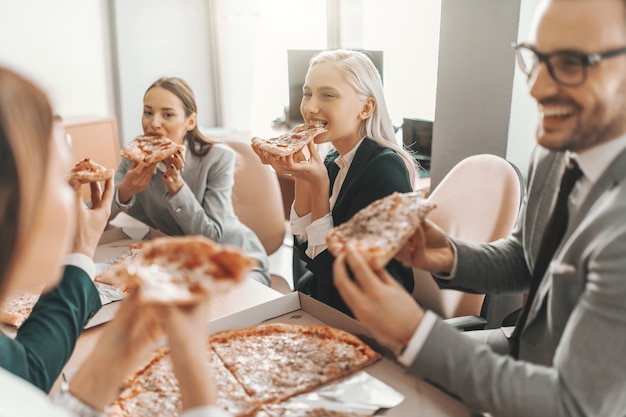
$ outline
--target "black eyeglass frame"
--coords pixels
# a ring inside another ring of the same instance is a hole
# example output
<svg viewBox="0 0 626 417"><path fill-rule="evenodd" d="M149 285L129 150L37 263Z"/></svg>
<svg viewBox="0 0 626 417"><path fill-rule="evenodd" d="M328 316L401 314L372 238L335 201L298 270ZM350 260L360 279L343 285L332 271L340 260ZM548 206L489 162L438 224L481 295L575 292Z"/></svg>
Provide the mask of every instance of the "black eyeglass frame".
<svg viewBox="0 0 626 417"><path fill-rule="evenodd" d="M582 84L586 81L588 67L595 65L605 59L618 56L626 53L626 47L618 48L600 53L590 54L586 54L580 51L574 50L558 50L547 54L539 52L531 45L526 43L521 43L517 44L513 43L512 46L515 51L519 67L525 75L530 76L535 68L525 68L524 61L521 56L520 49L524 48L534 53L538 60L537 64L544 63L553 80L559 84L570 86L578 86ZM566 53L579 59L582 70L582 76L580 82L570 83L564 82L557 77L550 61L551 56L565 55Z"/></svg>

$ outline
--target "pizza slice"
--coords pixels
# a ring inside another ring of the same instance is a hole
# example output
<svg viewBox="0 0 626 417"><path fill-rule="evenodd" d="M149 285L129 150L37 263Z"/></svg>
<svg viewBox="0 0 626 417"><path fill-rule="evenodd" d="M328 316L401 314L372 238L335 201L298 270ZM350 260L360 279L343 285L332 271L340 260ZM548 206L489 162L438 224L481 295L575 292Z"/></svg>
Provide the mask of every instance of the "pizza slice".
<svg viewBox="0 0 626 417"><path fill-rule="evenodd" d="M281 156L286 156L291 155L303 149L312 140L318 135L327 131L321 124L301 124L296 126L290 131L274 138L266 139L255 137L252 138L252 144L258 147L259 150L265 151L271 154Z"/></svg>
<svg viewBox="0 0 626 417"><path fill-rule="evenodd" d="M164 160L185 148L181 145L177 144L168 138L164 137L140 135L128 143L121 151L121 156L135 162L142 162L149 166Z"/></svg>
<svg viewBox="0 0 626 417"><path fill-rule="evenodd" d="M240 248L228 245L221 245L203 236L161 237L145 243L139 254L130 263L115 268L112 273L119 274L121 279L140 288L140 299L149 303L183 305L192 304L204 298L210 293L225 291L242 281L257 261L244 255Z"/></svg>
<svg viewBox="0 0 626 417"><path fill-rule="evenodd" d="M19 328L29 316L33 308L41 295L42 289L35 291L26 291L12 295L5 299L0 309L0 322L4 323L16 328Z"/></svg>
<svg viewBox="0 0 626 417"><path fill-rule="evenodd" d="M388 196L375 201L359 211L348 221L327 231L326 240L329 250L335 257L345 251L346 245L353 244L373 268L383 268L403 246L413 234L420 223L435 206L424 198L422 192L414 192L400 193L396 192Z"/></svg>
<svg viewBox="0 0 626 417"><path fill-rule="evenodd" d="M140 255L144 242L141 242L130 245L127 251L120 256L112 260L111 264L99 274L95 276L94 281L112 286L122 293L125 294L129 293L134 287L133 283L128 281L128 275L124 268L134 261L134 259Z"/></svg>
<svg viewBox="0 0 626 417"><path fill-rule="evenodd" d="M107 408L107 417L163 416L174 417L180 416L182 409L181 392L174 373L168 347L162 347L155 351L150 361L128 378L119 397ZM246 416L251 414L259 407L259 403L248 395L241 385L225 367L223 363L212 349L208 346L206 359L209 363L214 377L217 390L217 398L216 405L236 416Z"/></svg>
<svg viewBox="0 0 626 417"><path fill-rule="evenodd" d="M112 176L112 171L101 165L95 162L91 158L88 157L76 163L70 172L69 180L78 180L81 184L109 180Z"/></svg>
<svg viewBox="0 0 626 417"><path fill-rule="evenodd" d="M271 403L280 402L295 395L313 390L321 385L357 371L379 359L380 355L355 336L341 330L325 326L314 325L308 326L278 323L271 323L254 326L242 329L225 331L212 335L210 339L211 345L227 368L237 379L249 394L263 403Z"/></svg>

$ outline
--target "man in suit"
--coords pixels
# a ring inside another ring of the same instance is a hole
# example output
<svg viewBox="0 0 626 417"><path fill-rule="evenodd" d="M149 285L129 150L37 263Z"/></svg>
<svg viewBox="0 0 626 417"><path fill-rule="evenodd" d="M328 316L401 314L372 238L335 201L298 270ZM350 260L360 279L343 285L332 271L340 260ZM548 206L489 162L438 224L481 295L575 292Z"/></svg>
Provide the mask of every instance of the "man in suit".
<svg viewBox="0 0 626 417"><path fill-rule="evenodd" d="M626 68L626 0L544 0L538 5L529 41L516 47L517 58L540 112L536 148L532 156L527 179L527 196L513 235L490 244L473 244L446 237L436 226L426 221L398 256L405 264L429 270L450 286L484 292L530 291L529 300L511 341L512 352L509 356L446 325L431 312L425 312L383 271L373 271L353 249L334 263L336 287L357 318L371 329L377 339L397 350L399 361L407 366L408 372L433 382L474 408L498 416L626 416L626 260ZM547 249L555 221L550 220L552 211L560 213L561 200L565 213L553 217L566 220L552 250ZM579 167L582 173L574 182L569 196L565 192L564 167ZM347 265L354 272L355 280L348 278Z"/></svg>
<svg viewBox="0 0 626 417"><path fill-rule="evenodd" d="M72 253L67 256L62 278L58 285L42 294L26 321L19 328L14 339L0 332L0 367L5 369L31 383L45 392L49 392L73 352L76 343L86 324L102 307L99 293L93 282L96 270L93 258L98 242L108 220L113 196L113 179L106 182L103 194L98 184L91 184L91 205L89 209L83 202L79 183L75 183L77 211L77 230ZM50 244L56 244L56 236L50 236Z"/></svg>

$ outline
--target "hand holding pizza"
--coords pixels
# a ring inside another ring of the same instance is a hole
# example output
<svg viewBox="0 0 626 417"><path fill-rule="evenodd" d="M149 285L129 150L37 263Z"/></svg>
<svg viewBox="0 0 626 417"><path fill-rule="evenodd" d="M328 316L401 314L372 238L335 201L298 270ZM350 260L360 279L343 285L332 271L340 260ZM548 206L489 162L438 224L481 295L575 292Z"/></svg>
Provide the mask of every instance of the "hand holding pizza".
<svg viewBox="0 0 626 417"><path fill-rule="evenodd" d="M414 233L396 255L395 258L402 262L405 266L423 269L434 273L447 274L451 272L454 261L454 252L446 234L438 227L427 219L424 219Z"/></svg>
<svg viewBox="0 0 626 417"><path fill-rule="evenodd" d="M178 306L155 306L158 315L161 319L167 336L173 365L182 394L182 406L183 410L215 403L217 398L215 383L211 368L208 361L200 361L196 359L206 355L207 348L206 343L208 332L201 329L207 329L207 323L209 315L209 299L203 299L192 305Z"/></svg>
<svg viewBox="0 0 626 417"><path fill-rule="evenodd" d="M333 267L334 283L338 291L357 319L371 330L377 340L387 345L398 354L406 346L422 319L424 312L409 293L384 269L373 269L354 246L348 245L345 252L336 257ZM353 273L354 280L349 276L347 265Z"/></svg>
<svg viewBox="0 0 626 417"><path fill-rule="evenodd" d="M137 291L131 293L122 301L119 309L114 319L107 324L99 340L91 354L73 377L70 384L70 392L75 396L96 409L102 409L113 401L119 392L119 388L124 380L138 367L146 362L156 347L163 334L162 326L154 310L148 306L138 302Z"/></svg>
<svg viewBox="0 0 626 417"><path fill-rule="evenodd" d="M184 166L184 155L182 150L178 150L175 154L165 159L166 169L162 176L162 180L171 196L175 194L181 189L185 182L181 175L181 172Z"/></svg>
<svg viewBox="0 0 626 417"><path fill-rule="evenodd" d="M112 175L105 181L104 191L102 191L99 182L89 182L91 192L90 207L87 207L83 201L80 184L77 180L71 180L70 182L75 191L77 226L73 249L73 253L82 253L92 259L100 238L105 228L109 218L114 190L113 182Z"/></svg>
<svg viewBox="0 0 626 417"><path fill-rule="evenodd" d="M149 185L156 168L157 163L147 165L140 161L133 161L124 178L118 185L118 195L119 201L124 204L128 203L134 195L146 189Z"/></svg>

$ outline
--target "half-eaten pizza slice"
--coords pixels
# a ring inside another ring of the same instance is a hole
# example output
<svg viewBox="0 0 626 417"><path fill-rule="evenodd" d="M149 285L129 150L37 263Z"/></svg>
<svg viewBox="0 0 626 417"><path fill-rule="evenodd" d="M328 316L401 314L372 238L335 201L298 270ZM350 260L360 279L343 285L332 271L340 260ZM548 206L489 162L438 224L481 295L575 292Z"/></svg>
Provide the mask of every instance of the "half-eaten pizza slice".
<svg viewBox="0 0 626 417"><path fill-rule="evenodd" d="M149 166L164 160L185 148L181 145L177 144L168 138L164 137L140 135L128 143L121 151L121 156L135 162L142 162Z"/></svg>
<svg viewBox="0 0 626 417"><path fill-rule="evenodd" d="M271 154L281 156L288 156L294 154L302 149L319 134L326 132L326 129L320 124L301 124L296 126L290 131L274 138L266 139L255 137L252 138L252 144L258 147L259 150L265 151Z"/></svg>

